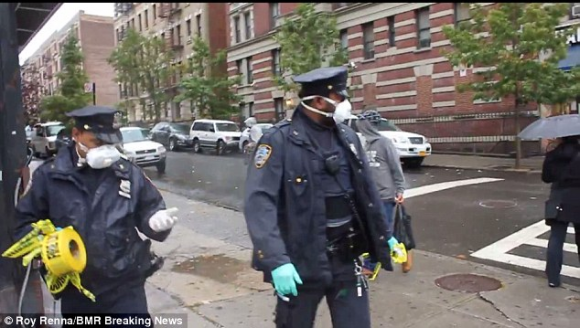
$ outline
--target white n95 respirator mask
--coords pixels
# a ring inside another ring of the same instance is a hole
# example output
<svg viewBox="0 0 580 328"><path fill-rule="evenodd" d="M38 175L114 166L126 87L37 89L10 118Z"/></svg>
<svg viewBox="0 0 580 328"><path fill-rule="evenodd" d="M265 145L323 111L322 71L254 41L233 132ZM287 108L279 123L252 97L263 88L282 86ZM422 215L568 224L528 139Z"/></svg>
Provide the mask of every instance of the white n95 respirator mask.
<svg viewBox="0 0 580 328"><path fill-rule="evenodd" d="M335 107L335 111L331 113L325 112L312 107L305 104L304 101L313 99L318 96L309 96L302 99L302 106L311 111L321 115L329 118L333 118L337 124L342 123L351 116L352 110L352 106L350 102L346 99L341 102L337 102L329 98L320 96L322 98L326 101L331 104Z"/></svg>
<svg viewBox="0 0 580 328"><path fill-rule="evenodd" d="M110 144L106 144L95 148L90 149L81 143L75 140L79 146L86 154L86 163L92 168L97 169L101 169L109 167L116 162L121 158L121 154L115 146Z"/></svg>

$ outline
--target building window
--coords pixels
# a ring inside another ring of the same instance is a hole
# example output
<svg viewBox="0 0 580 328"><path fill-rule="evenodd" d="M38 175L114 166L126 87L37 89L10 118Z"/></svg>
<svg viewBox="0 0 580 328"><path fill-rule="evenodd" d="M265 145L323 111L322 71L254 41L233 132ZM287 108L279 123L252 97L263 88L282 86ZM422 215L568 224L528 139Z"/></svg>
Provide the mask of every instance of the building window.
<svg viewBox="0 0 580 328"><path fill-rule="evenodd" d="M396 41L395 39L396 35L395 24L395 16L392 16L387 18L388 30L388 39L389 45L390 47L394 47L396 45Z"/></svg>
<svg viewBox="0 0 580 328"><path fill-rule="evenodd" d="M253 102L249 102L248 105L248 117L252 117L254 114L254 104Z"/></svg>
<svg viewBox="0 0 580 328"><path fill-rule="evenodd" d="M342 49L348 50L348 30L346 29L340 31L340 41Z"/></svg>
<svg viewBox="0 0 580 328"><path fill-rule="evenodd" d="M245 33L245 35L246 39L250 39L252 37L251 32L251 17L250 12L245 12L244 15Z"/></svg>
<svg viewBox="0 0 580 328"><path fill-rule="evenodd" d="M197 31L197 35L201 37L202 30L201 19L201 14L197 14L199 15L196 15L196 23Z"/></svg>
<svg viewBox="0 0 580 328"><path fill-rule="evenodd" d="M456 27L463 21L467 21L471 19L470 14L470 4L468 3L454 3L454 23Z"/></svg>
<svg viewBox="0 0 580 328"><path fill-rule="evenodd" d="M181 25L177 25L176 27L177 43L175 44L180 45L182 44L181 35Z"/></svg>
<svg viewBox="0 0 580 328"><path fill-rule="evenodd" d="M425 7L420 9L416 11L417 23L417 27L419 43L416 49L426 48L430 47L431 43L430 23L429 16L429 7Z"/></svg>
<svg viewBox="0 0 580 328"><path fill-rule="evenodd" d="M278 121L280 121L285 118L283 117L285 116L283 104L283 98L274 98L274 103L276 119Z"/></svg>
<svg viewBox="0 0 580 328"><path fill-rule="evenodd" d="M280 50L278 49L274 49L276 50L272 50L271 57L272 55L272 74L276 76L277 76L281 75L280 56Z"/></svg>
<svg viewBox="0 0 580 328"><path fill-rule="evenodd" d="M246 60L246 66L247 80L247 84L252 84L253 82L253 68L252 57L248 57Z"/></svg>
<svg viewBox="0 0 580 328"><path fill-rule="evenodd" d="M138 16L139 31L141 32L143 29L142 22L142 18L140 13Z"/></svg>
<svg viewBox="0 0 580 328"><path fill-rule="evenodd" d="M374 29L373 22L363 24L362 28L363 30L363 39L364 45L363 43L364 58L365 60L374 58Z"/></svg>
<svg viewBox="0 0 580 328"><path fill-rule="evenodd" d="M241 35L240 26L240 20L239 16L235 16L237 17L234 17L234 27L235 39L235 43L239 43L241 38L240 33Z"/></svg>
<svg viewBox="0 0 580 328"><path fill-rule="evenodd" d="M188 19L186 22L187 36L190 37L191 37L192 32L191 25L191 19Z"/></svg>
<svg viewBox="0 0 580 328"><path fill-rule="evenodd" d="M279 3L271 3L269 4L270 18L270 29L274 29L277 25L277 21L279 17L280 13L279 8Z"/></svg>
<svg viewBox="0 0 580 328"><path fill-rule="evenodd" d="M131 19L131 25L134 30L135 28L135 18Z"/></svg>
<svg viewBox="0 0 580 328"><path fill-rule="evenodd" d="M153 3L152 8L153 17L154 23L157 18L157 15L156 4L154 4Z"/></svg>
<svg viewBox="0 0 580 328"><path fill-rule="evenodd" d="M237 60L236 63L236 67L238 75L241 75L243 78L243 73L242 60Z"/></svg>
<svg viewBox="0 0 580 328"><path fill-rule="evenodd" d="M144 21L145 29L148 29L149 28L148 19L148 10L145 10L144 13Z"/></svg>
<svg viewBox="0 0 580 328"><path fill-rule="evenodd" d="M118 29L115 30L117 38L117 43L121 42L121 37L120 30Z"/></svg>

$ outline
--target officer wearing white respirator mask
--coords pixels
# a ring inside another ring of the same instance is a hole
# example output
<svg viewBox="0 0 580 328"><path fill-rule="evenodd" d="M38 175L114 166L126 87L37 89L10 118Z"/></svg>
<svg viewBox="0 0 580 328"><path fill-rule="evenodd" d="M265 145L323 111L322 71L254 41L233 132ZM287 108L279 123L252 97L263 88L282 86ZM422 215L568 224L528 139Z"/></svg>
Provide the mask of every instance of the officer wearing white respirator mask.
<svg viewBox="0 0 580 328"><path fill-rule="evenodd" d="M397 242L385 220L386 215L372 177L365 152L355 132L343 123L351 114L352 106L348 100L347 85L347 69L343 67L329 67L316 69L295 77L294 82L301 84L300 101L291 119L286 119L267 130L258 142L253 163L249 165L245 191L244 214L254 249L252 267L263 272L265 281L273 284L277 301L275 322L277 328L313 328L319 302L325 297L329 307L334 328L371 328L368 291L368 285L362 271L360 255L368 252L373 260L381 263L386 270L392 270L390 250Z"/></svg>
<svg viewBox="0 0 580 328"><path fill-rule="evenodd" d="M122 142L122 134L114 124L116 109L98 106L88 106L66 114L75 120L72 132L73 144L60 149L56 156L47 160L35 170L29 188L20 200L16 209L18 224L16 234L18 239L30 231L30 224L42 219L50 219L56 227L73 226L82 238L87 250L87 265L81 276L82 284L96 296L96 303L91 301L74 288L68 287L56 297L61 300L61 312L64 317L74 317L77 313L98 314L128 313L149 317L145 288L145 280L161 267L163 260L151 253L151 240L165 241L178 219L173 215L174 209L167 210L162 195L140 168L125 158L117 149ZM142 239L137 231L141 232L150 239Z"/></svg>

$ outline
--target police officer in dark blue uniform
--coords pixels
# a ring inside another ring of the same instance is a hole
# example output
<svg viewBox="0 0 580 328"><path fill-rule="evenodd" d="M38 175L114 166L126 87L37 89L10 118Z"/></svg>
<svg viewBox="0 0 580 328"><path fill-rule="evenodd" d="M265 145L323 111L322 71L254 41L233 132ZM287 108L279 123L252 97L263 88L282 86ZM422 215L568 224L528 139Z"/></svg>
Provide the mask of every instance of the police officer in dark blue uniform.
<svg viewBox="0 0 580 328"><path fill-rule="evenodd" d="M16 210L19 223L17 234L19 238L29 232L31 223L48 218L58 227L73 226L83 239L87 252L87 266L81 276L82 285L96 296L96 302L91 301L70 284L59 296L61 300L61 311L64 317L80 313L138 315L149 317L145 289L145 279L161 266L160 260L150 250L151 241L142 239L135 228L153 240L162 241L166 239L177 219L171 216L160 193L141 169L123 157L116 148L122 141L122 134L114 125L115 109L96 106L89 106L66 114L76 120L72 132L73 144L60 149L57 156L46 161L34 171L31 185L19 202Z"/></svg>
<svg viewBox="0 0 580 328"><path fill-rule="evenodd" d="M282 121L266 132L258 143L253 164L249 166L246 184L244 212L250 236L254 246L253 267L263 272L265 281L273 283L277 293L276 324L278 328L312 328L318 305L324 296L330 308L334 328L370 328L369 300L359 258L362 253L369 252L373 260L381 262L385 269L392 271L389 249L397 243L387 225L385 213L371 175L365 153L355 132L341 122L350 115L351 107L347 97L347 71L344 67L319 68L293 79L302 86L299 96L302 100L290 120Z"/></svg>

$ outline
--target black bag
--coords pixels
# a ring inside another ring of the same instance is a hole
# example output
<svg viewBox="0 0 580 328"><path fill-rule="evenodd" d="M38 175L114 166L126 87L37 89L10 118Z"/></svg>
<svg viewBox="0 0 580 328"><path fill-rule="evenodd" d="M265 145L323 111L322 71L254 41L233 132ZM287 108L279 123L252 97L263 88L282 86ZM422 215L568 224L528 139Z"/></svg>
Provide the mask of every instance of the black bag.
<svg viewBox="0 0 580 328"><path fill-rule="evenodd" d="M396 204L394 211L394 236L399 242L405 244L406 250L410 250L415 248L415 240L413 234L411 222L411 217L406 212L402 204Z"/></svg>

